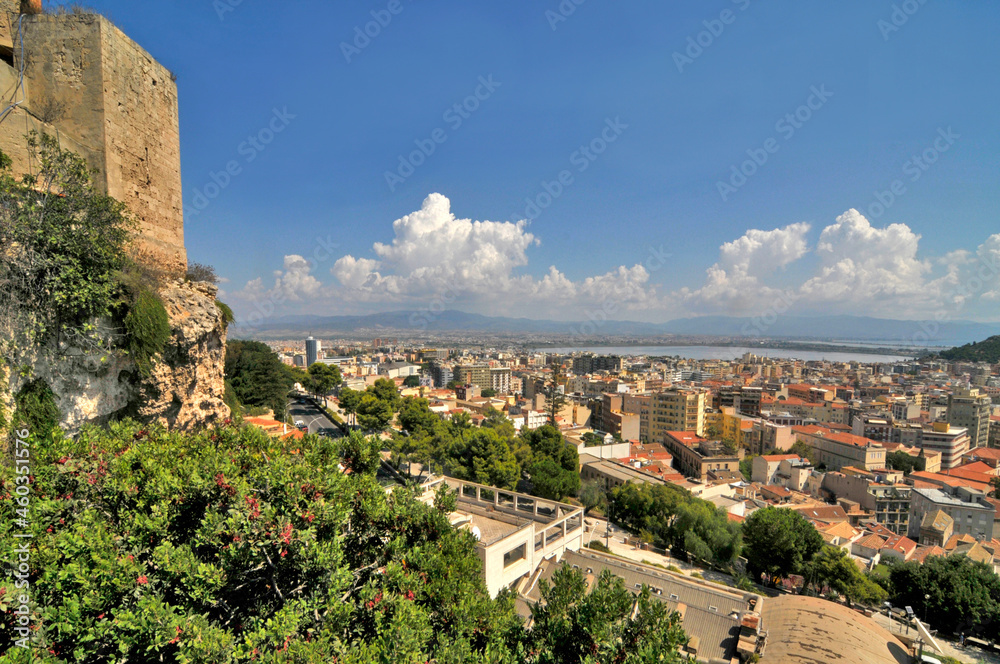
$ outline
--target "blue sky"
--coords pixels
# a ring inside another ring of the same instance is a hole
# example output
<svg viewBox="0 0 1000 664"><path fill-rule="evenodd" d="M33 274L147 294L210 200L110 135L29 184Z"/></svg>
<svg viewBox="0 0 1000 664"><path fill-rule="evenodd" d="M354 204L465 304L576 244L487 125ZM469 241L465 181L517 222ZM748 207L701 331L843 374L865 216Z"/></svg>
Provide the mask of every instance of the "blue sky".
<svg viewBox="0 0 1000 664"><path fill-rule="evenodd" d="M92 1L179 78L186 243L190 260L213 264L226 279L225 295L244 318L281 313L335 314L441 306L485 313L577 320L600 308L613 318L658 321L699 314L759 314L773 308L906 318L1000 319L1000 225L998 221L1000 130L997 126L1000 5L988 2L845 0L835 3L748 0L707 2L523 0L487 4L416 0L358 2L220 0ZM259 150L246 141L271 125L282 130ZM241 167L223 189L210 186L231 160ZM433 154L411 156L420 141ZM367 28L374 37L354 41Z"/></svg>

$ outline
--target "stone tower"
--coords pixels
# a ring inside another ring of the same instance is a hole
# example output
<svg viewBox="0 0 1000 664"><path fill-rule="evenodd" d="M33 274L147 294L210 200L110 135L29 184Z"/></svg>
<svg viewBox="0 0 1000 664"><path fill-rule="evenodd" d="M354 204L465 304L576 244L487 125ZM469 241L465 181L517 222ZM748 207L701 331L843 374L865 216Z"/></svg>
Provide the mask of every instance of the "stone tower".
<svg viewBox="0 0 1000 664"><path fill-rule="evenodd" d="M99 171L96 184L105 192L126 204L141 226L136 248L144 262L177 275L186 271L180 165L178 94L173 75L102 15L93 14L19 14L21 0L0 0L0 90L5 106L20 101L0 122L0 149L13 159L13 174L32 173L37 169L23 139L31 129L58 137L62 147L78 153Z"/></svg>

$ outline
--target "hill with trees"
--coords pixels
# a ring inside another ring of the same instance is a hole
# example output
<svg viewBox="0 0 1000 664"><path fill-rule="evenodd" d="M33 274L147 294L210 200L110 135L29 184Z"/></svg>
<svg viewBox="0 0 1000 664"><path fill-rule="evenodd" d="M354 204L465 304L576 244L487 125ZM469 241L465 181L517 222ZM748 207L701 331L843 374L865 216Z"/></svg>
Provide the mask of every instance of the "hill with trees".
<svg viewBox="0 0 1000 664"><path fill-rule="evenodd" d="M982 362L995 363L1000 362L1000 335L996 335L979 342L974 342L940 352L939 356L947 360L956 361Z"/></svg>

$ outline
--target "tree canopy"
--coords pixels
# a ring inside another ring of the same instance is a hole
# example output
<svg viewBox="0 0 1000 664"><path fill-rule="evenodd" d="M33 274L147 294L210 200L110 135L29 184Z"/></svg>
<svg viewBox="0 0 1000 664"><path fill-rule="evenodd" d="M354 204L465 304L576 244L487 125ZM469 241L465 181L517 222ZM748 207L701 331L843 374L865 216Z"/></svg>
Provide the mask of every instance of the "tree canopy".
<svg viewBox="0 0 1000 664"><path fill-rule="evenodd" d="M674 485L644 484L629 483L611 490L608 501L608 515L610 519L637 533L647 533L655 544L698 559L726 564L734 562L743 547L739 524L729 521L726 511L707 501L694 497L687 491Z"/></svg>
<svg viewBox="0 0 1000 664"><path fill-rule="evenodd" d="M743 523L744 554L747 559L748 571L753 578L758 579L762 573L771 578L803 573L805 564L823 547L823 539L813 525L799 513L791 509L769 506L754 511Z"/></svg>
<svg viewBox="0 0 1000 664"><path fill-rule="evenodd" d="M892 602L897 606L912 606L917 615L928 622L931 628L953 633L986 633L995 635L995 627L1000 621L1000 577L985 563L975 562L960 553L947 556L928 556L922 564L914 562L896 562L889 567L889 585Z"/></svg>
<svg viewBox="0 0 1000 664"><path fill-rule="evenodd" d="M489 598L472 534L452 527L446 515L455 495L442 490L428 506L403 486L387 494L372 474L378 463L378 442L355 433L339 440L310 436L289 445L255 428L229 425L184 435L123 421L106 429L87 426L75 440L56 433L31 438L33 468L30 577L32 584L32 651L37 662L116 661L365 663L374 662L547 662L673 662L685 638L676 615L646 592L637 601L618 580L604 576L589 595L579 574L561 570L544 590L547 605L534 607L536 622L531 632L524 629L510 591ZM17 527L14 468L0 465L0 538L11 542ZM10 620L0 624L0 652L12 652L17 635ZM0 610L8 610L17 591L13 579L0 580Z"/></svg>
<svg viewBox="0 0 1000 664"><path fill-rule="evenodd" d="M287 402L288 392L294 383L292 377L275 353L264 343L256 341L229 340L227 344L225 363L225 379L232 388L240 404L244 406L268 408L273 411L276 418L282 418Z"/></svg>

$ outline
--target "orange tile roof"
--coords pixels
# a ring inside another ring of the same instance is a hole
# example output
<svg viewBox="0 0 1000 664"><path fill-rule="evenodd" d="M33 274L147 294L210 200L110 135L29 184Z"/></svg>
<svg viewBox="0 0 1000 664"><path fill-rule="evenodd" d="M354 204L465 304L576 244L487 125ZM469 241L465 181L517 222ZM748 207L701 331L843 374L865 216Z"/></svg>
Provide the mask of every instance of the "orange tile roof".
<svg viewBox="0 0 1000 664"><path fill-rule="evenodd" d="M877 550L880 550L886 544L886 540L876 534L871 534L864 537L856 542L858 546L870 548Z"/></svg>

